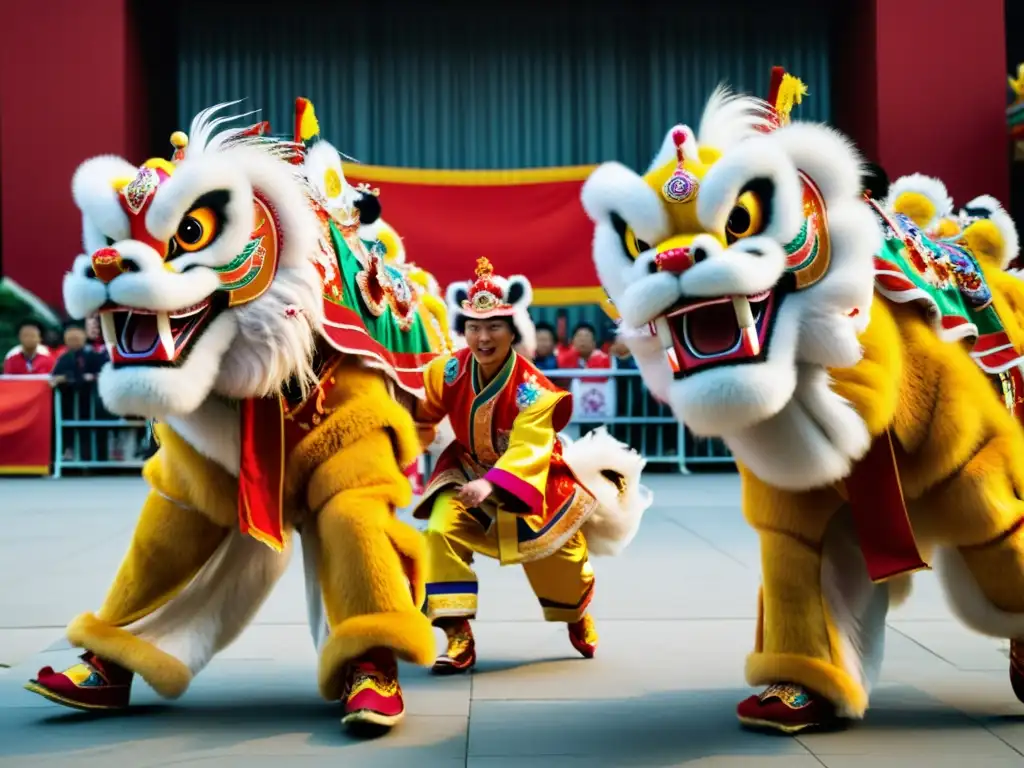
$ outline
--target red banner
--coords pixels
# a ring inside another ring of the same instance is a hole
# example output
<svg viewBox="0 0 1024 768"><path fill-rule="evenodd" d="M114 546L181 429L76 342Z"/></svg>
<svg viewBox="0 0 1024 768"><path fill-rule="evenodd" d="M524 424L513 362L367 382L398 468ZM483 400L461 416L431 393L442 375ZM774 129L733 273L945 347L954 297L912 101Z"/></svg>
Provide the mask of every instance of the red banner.
<svg viewBox="0 0 1024 768"><path fill-rule="evenodd" d="M0 376L0 474L49 474L51 459L52 439L53 393L47 376Z"/></svg>
<svg viewBox="0 0 1024 768"><path fill-rule="evenodd" d="M472 279L477 257L487 256L501 275L523 274L532 282L535 304L567 304L600 303L604 297L592 260L593 225L584 211L580 199L581 186L595 166L492 171L440 171L348 164L343 168L348 181L354 185L364 182L379 190L384 218L401 235L409 260L434 274L442 288L455 281Z"/></svg>

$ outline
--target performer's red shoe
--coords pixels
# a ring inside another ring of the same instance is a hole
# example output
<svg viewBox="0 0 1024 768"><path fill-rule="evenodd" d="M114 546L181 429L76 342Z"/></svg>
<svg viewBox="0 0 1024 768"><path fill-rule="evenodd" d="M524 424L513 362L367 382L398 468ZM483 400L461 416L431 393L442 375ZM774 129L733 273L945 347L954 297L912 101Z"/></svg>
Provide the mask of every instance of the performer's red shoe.
<svg viewBox="0 0 1024 768"><path fill-rule="evenodd" d="M579 621L568 624L569 639L574 648L585 658L590 659L595 656L598 643L598 636L594 620L588 612Z"/></svg>
<svg viewBox="0 0 1024 768"><path fill-rule="evenodd" d="M825 697L797 685L786 683L770 685L761 694L752 696L740 703L737 708L737 715L742 726L757 729L767 729L793 734L811 728L832 728L840 722L834 705Z"/></svg>
<svg viewBox="0 0 1024 768"><path fill-rule="evenodd" d="M1024 703L1024 641L1020 640L1011 640L1010 645L1010 656L1009 675L1012 688L1018 700Z"/></svg>
<svg viewBox="0 0 1024 768"><path fill-rule="evenodd" d="M436 659L431 671L438 675L452 675L470 671L476 663L475 641L468 619L446 619L437 623L445 632L447 643L446 651Z"/></svg>
<svg viewBox="0 0 1024 768"><path fill-rule="evenodd" d="M40 669L36 677L25 684L25 688L51 701L71 708L90 711L105 710L109 711L122 710L128 707L133 676L132 672L110 661L101 659L88 651L80 657L81 662L62 672L57 672L49 666Z"/></svg>
<svg viewBox="0 0 1024 768"><path fill-rule="evenodd" d="M405 711L403 696L399 685L396 659L392 651L378 648L370 651L349 663L347 685L343 696L344 712L342 724L352 730L360 731L389 729L394 726L404 717Z"/></svg>

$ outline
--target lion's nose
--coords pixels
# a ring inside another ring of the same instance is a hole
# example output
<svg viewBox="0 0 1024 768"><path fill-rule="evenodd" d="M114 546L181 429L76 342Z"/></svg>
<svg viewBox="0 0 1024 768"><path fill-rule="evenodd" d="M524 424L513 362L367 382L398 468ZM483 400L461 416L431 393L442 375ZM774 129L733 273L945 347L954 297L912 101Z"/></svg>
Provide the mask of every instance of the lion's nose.
<svg viewBox="0 0 1024 768"><path fill-rule="evenodd" d="M691 255L691 249L688 247L675 247L657 253L655 257L655 263L659 271L668 272L674 274L681 274L694 264Z"/></svg>
<svg viewBox="0 0 1024 768"><path fill-rule="evenodd" d="M93 253L91 258L93 275L103 283L110 283L116 276L128 271L120 252L113 248L107 247L98 250Z"/></svg>

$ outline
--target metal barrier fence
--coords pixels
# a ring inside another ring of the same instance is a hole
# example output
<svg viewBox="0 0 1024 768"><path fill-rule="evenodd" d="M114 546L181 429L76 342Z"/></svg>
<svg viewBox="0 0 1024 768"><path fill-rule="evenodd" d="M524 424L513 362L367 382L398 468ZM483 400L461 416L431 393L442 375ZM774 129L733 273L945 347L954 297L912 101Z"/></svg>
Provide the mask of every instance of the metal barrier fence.
<svg viewBox="0 0 1024 768"><path fill-rule="evenodd" d="M148 442L152 439L150 426L146 420L122 418L107 411L98 395L95 384L90 382L69 386L54 387L54 477L61 477L65 469L120 469L141 468L144 463Z"/></svg>
<svg viewBox="0 0 1024 768"><path fill-rule="evenodd" d="M720 440L695 437L679 424L668 408L652 398L635 369L572 369L546 371L545 376L574 394L574 413L565 433L574 439L600 426L605 426L615 438L629 445L645 456L649 465L662 465L686 473L693 467L712 465L730 467L735 462L727 449ZM65 470L115 468L119 469L140 468L151 451L152 436L148 423L142 419L123 419L107 411L98 397L94 384L85 384L74 388L60 387L54 389L54 477L60 477Z"/></svg>

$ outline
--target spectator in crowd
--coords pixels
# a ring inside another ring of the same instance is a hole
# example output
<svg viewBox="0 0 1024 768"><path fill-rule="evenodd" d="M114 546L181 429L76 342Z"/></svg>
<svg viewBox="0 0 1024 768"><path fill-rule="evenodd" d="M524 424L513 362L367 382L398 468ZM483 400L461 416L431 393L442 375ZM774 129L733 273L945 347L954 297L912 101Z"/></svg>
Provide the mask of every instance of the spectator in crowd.
<svg viewBox="0 0 1024 768"><path fill-rule="evenodd" d="M87 346L99 354L105 360L109 359L107 348L103 339L99 317L96 313L87 317L85 321L85 330L87 338Z"/></svg>
<svg viewBox="0 0 1024 768"><path fill-rule="evenodd" d="M560 352L558 356L559 368L563 369L586 368L611 368L611 361L609 356L597 347L597 335L595 329L590 323L582 322L577 325L572 334L570 347Z"/></svg>
<svg viewBox="0 0 1024 768"><path fill-rule="evenodd" d="M55 363L52 373L55 383L75 385L94 381L102 365L102 358L87 344L88 338L84 325L73 321L65 324L64 335L64 350Z"/></svg>
<svg viewBox="0 0 1024 768"><path fill-rule="evenodd" d="M574 406L573 417L580 432L571 437L581 437L599 425L602 419L613 417L615 410L615 383L606 378L589 378L575 377L571 380L554 382L572 393ZM576 326L571 337L571 346L558 353L559 369L585 369L594 368L607 369L611 367L610 357L598 348L596 330L590 323L582 322Z"/></svg>
<svg viewBox="0 0 1024 768"><path fill-rule="evenodd" d="M3 375L32 375L49 374L54 367L55 359L48 348L42 344L43 328L38 322L31 320L23 320L18 327L18 336L19 344L9 351L5 358L3 366Z"/></svg>
<svg viewBox="0 0 1024 768"><path fill-rule="evenodd" d="M95 390L95 381L105 359L87 345L88 338L83 324L73 321L65 324L64 337L64 351L57 360L52 371L52 383L59 389L61 413L64 420L82 420L99 416L91 408ZM107 460L107 430L96 429L94 435L82 435L96 438L98 460ZM66 427L62 432L65 456L73 455L75 430ZM92 439L85 439L80 442L80 458L88 460L93 457Z"/></svg>
<svg viewBox="0 0 1024 768"><path fill-rule="evenodd" d="M536 351L533 363L539 370L553 370L558 368L558 357L556 347L557 342L554 327L544 322L538 322L536 326Z"/></svg>

